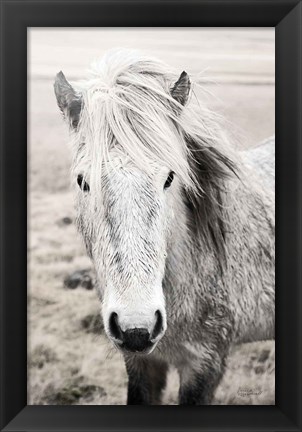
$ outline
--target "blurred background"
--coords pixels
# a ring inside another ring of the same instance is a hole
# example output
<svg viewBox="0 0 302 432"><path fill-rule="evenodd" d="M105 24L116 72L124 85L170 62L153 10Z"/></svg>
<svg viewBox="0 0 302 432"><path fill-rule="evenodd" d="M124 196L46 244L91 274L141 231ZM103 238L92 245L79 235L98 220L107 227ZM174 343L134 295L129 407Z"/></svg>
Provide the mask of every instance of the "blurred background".
<svg viewBox="0 0 302 432"><path fill-rule="evenodd" d="M158 58L178 69L180 74L184 69L190 74L202 74L207 97L203 102L226 118L226 124L235 138L234 143L238 150L254 147L275 132L275 28L170 28L46 29L28 29L28 201L29 205L28 252L28 404L125 404L127 379L121 355L112 349L104 334L99 314L99 303L90 278L91 265L74 225L75 214L70 186L70 157L68 143L68 132L57 107L53 89L54 76L61 69L69 81L85 78L91 61L101 56L109 49L118 47L138 49ZM215 404L275 404L275 350L273 340L243 345L234 349L229 359L226 374L216 393ZM177 404L178 377L173 369L169 372L168 385L163 398L163 404Z"/></svg>

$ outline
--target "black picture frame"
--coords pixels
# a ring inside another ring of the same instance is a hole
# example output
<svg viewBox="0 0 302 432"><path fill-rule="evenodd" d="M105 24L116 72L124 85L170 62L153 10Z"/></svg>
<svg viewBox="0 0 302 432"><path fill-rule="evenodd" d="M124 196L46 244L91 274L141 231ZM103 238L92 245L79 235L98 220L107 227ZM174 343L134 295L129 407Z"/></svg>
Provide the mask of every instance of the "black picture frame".
<svg viewBox="0 0 302 432"><path fill-rule="evenodd" d="M1 252L1 431L141 431L240 430L301 431L301 271L301 129L302 101L301 80L302 74L301 57L302 0L255 0L121 1L69 0L61 1L39 0L1 0L1 7ZM276 158L277 257L276 272L277 289L276 308L277 323L276 328L276 406L209 406L199 407L153 406L149 407L123 406L27 406L27 181L27 27L43 27L100 27L105 26L142 27L161 26L165 27L192 26L204 27L231 26L250 27L275 26L276 36Z"/></svg>

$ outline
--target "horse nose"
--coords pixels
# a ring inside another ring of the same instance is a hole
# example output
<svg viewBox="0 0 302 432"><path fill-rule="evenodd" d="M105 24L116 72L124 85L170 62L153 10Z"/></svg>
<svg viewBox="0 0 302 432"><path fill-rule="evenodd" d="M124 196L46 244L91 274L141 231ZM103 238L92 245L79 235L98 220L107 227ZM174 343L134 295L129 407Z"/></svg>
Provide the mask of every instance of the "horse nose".
<svg viewBox="0 0 302 432"><path fill-rule="evenodd" d="M110 335L120 346L122 348L128 351L137 352L141 352L152 346L156 342L160 339L164 332L163 325L163 318L161 313L159 310L155 312L155 324L150 334L149 329L137 327L128 329L127 328L124 332L121 328L119 323L118 314L114 312L110 314L109 323L109 329Z"/></svg>

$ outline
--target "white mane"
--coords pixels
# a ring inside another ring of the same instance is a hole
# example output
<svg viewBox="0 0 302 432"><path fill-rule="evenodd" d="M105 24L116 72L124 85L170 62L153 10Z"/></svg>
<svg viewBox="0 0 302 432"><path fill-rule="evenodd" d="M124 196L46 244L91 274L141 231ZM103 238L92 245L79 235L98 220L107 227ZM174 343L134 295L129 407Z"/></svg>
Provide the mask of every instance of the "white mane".
<svg viewBox="0 0 302 432"><path fill-rule="evenodd" d="M182 112L183 107L171 97L170 91L179 76L179 70L177 73L162 62L142 55L136 51L122 50L109 51L101 60L92 64L89 78L77 84L77 89L81 94L83 102L78 132L74 137L78 151L78 161L84 166L89 166L91 183L100 181L100 169L110 161L109 151L116 146L129 156L138 167L148 172L154 162L161 164L176 172L185 187L190 190L197 190L197 182L187 160L193 157L186 143L187 136L199 144L197 149L201 151L207 146L216 148L221 142L221 131L217 128L216 115L198 104L193 104L191 100Z"/></svg>

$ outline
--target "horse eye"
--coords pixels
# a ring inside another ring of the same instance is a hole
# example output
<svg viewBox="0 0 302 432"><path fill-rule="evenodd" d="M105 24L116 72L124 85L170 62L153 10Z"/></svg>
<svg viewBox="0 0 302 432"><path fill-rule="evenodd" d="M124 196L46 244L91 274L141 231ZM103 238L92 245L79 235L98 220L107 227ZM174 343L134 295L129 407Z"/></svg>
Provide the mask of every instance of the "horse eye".
<svg viewBox="0 0 302 432"><path fill-rule="evenodd" d="M77 182L79 186L83 191L88 192L89 192L90 188L88 183L87 182L83 180L83 175L79 174L77 178Z"/></svg>
<svg viewBox="0 0 302 432"><path fill-rule="evenodd" d="M164 185L164 189L165 189L169 188L174 178L174 173L175 172L171 171L168 176L166 181Z"/></svg>

